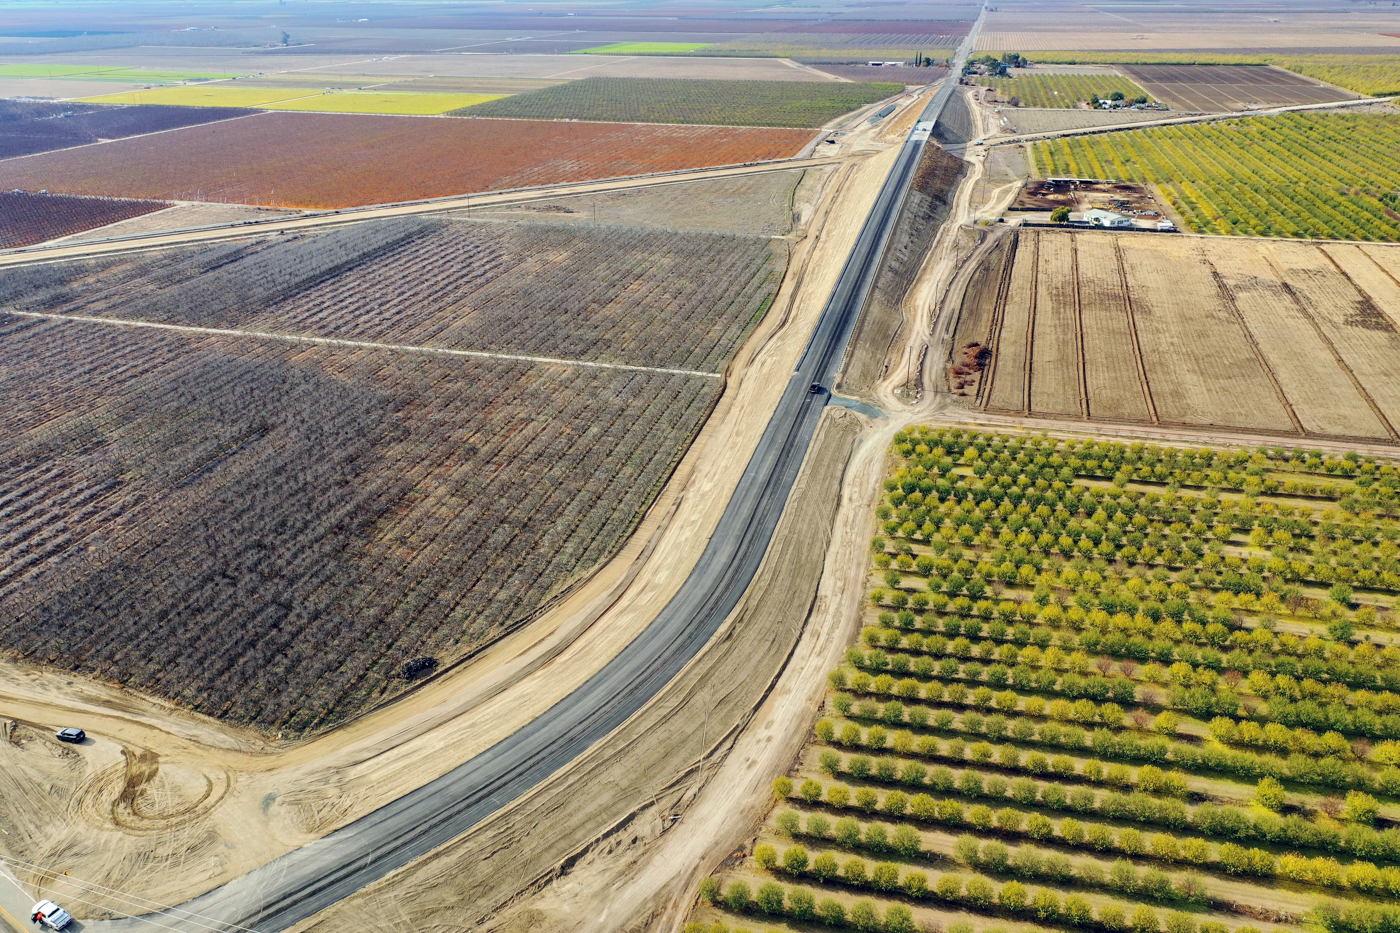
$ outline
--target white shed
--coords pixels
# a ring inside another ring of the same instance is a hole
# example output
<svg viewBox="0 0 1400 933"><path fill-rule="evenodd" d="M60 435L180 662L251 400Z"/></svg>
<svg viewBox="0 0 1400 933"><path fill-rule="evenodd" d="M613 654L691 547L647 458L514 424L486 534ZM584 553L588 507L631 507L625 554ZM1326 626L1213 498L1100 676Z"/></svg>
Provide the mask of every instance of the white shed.
<svg viewBox="0 0 1400 933"><path fill-rule="evenodd" d="M1099 209L1091 209L1082 215L1084 221L1092 225L1111 228L1133 227L1133 221L1127 216Z"/></svg>

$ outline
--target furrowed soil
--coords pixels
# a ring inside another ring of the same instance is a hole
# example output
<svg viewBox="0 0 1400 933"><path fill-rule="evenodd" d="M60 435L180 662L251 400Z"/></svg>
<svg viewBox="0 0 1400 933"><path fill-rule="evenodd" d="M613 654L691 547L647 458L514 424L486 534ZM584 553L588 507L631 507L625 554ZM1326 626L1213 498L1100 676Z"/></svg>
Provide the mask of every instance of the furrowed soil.
<svg viewBox="0 0 1400 933"><path fill-rule="evenodd" d="M1056 414L1075 415L1080 414L1078 301L1075 286L1074 240L1047 236L1038 242L1038 281L1043 282L1041 299L1037 299L1031 367L1031 405L1033 410Z"/></svg>
<svg viewBox="0 0 1400 933"><path fill-rule="evenodd" d="M986 342L994 351L977 394L980 408L1081 419L1074 339L1081 343L1088 419L1246 430L1282 435L1394 441L1400 410L1400 390L1382 375L1400 355L1395 315L1400 314L1400 250L1384 246L1224 240L1173 235L1023 230L1017 233L1016 259L999 306L987 313L993 269L978 270L964 300L957 343Z"/></svg>
<svg viewBox="0 0 1400 933"><path fill-rule="evenodd" d="M1274 394L1261 364L1254 357L1239 322L1222 305L1213 280L1200 260L1195 242L1146 236L1133 240L1118 239L1148 379L1160 419L1165 422L1263 428L1286 431L1291 424Z"/></svg>
<svg viewBox="0 0 1400 933"><path fill-rule="evenodd" d="M1389 435L1366 400L1356 391L1336 391L1350 385L1349 373L1339 362L1334 347L1320 332L1295 293L1277 275L1275 267L1212 239L1204 244L1205 256L1220 276L1298 416L1305 431L1316 434L1332 433L1362 437L1385 437Z"/></svg>
<svg viewBox="0 0 1400 933"><path fill-rule="evenodd" d="M1022 410L1026 408L1025 391L1027 343L1033 322L1040 233L1030 232L1017 237L1015 261L997 324L987 344L993 350L991 391L986 395L988 408L1003 410Z"/></svg>
<svg viewBox="0 0 1400 933"><path fill-rule="evenodd" d="M1139 372L1132 321L1125 298L1116 251L1112 239L1101 236L1075 236L1077 274L1083 327L1084 352L1090 416L1131 421L1151 420Z"/></svg>

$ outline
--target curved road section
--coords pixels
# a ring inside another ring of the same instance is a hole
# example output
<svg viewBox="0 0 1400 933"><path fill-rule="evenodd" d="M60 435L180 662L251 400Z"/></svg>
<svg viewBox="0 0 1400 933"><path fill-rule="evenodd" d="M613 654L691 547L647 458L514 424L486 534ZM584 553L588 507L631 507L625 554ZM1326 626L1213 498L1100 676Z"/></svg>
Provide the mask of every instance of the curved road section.
<svg viewBox="0 0 1400 933"><path fill-rule="evenodd" d="M908 138L867 219L797 367L695 570L660 614L632 643L581 687L513 735L437 779L334 832L181 906L141 918L86 924L106 931L145 930L149 919L173 928L192 918L271 933L285 929L448 842L536 786L607 735L656 695L709 640L743 595L762 560L830 394L808 389L814 383L826 387L842 365L849 336L864 304L904 197L934 123L951 94L981 23L980 18L954 59L953 67Z"/></svg>

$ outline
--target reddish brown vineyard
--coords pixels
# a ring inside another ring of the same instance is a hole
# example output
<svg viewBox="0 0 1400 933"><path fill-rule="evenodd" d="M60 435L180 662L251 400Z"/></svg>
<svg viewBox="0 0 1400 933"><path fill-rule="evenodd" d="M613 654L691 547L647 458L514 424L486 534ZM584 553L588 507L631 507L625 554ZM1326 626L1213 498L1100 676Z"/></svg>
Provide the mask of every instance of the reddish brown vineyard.
<svg viewBox="0 0 1400 933"><path fill-rule="evenodd" d="M166 208L168 204L163 202L91 197L75 197L47 194L33 194L21 191L0 192L0 249L17 248L92 229Z"/></svg>
<svg viewBox="0 0 1400 933"><path fill-rule="evenodd" d="M289 113L267 113L255 117L111 143L100 147L51 153L0 165L0 188L46 189L72 194L215 201L321 208L363 205L500 189L791 157L812 139L812 131L739 128Z"/></svg>
<svg viewBox="0 0 1400 933"><path fill-rule="evenodd" d="M306 731L337 721L506 632L612 552L646 507L716 398L723 382L717 377L461 357L402 349L311 345L273 336L322 300L360 290L371 297L392 262L448 297L413 327L395 329L407 305L364 300L355 314L320 320L317 333L364 339L360 318L379 314L377 335L416 346L431 345L432 324L480 317L473 335L522 352L649 364L653 359L718 370L776 289L785 254L770 255L769 239L673 234L645 255L626 230L505 231L514 250L549 251L562 279L588 283L544 305L522 300L505 316L509 296L529 297L534 263L493 264L478 224L360 224L327 234L141 256L78 266L39 266L0 275L0 301L29 309L98 311L139 291L149 319L180 320L172 309L200 306L226 327L235 308L254 308L259 335L224 336L0 314L0 617L0 650L23 661L82 671L172 698L206 713L277 730ZM634 266L605 280L582 273L609 246ZM658 321L643 313L673 276L691 284ZM476 247L474 276L455 282L451 234ZM558 322L569 308L590 309L573 335ZM741 253L747 279L720 260Z"/></svg>

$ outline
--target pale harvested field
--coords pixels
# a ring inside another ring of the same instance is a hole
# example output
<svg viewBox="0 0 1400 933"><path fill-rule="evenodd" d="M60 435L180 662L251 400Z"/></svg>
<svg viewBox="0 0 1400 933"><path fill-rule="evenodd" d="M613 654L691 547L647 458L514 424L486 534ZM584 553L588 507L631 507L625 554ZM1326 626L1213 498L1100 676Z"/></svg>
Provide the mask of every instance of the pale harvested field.
<svg viewBox="0 0 1400 933"><path fill-rule="evenodd" d="M1122 285L1120 270L1112 236L1076 236L1076 259L1081 308L1087 389L1092 417L1131 421L1151 420L1139 373L1132 329Z"/></svg>
<svg viewBox="0 0 1400 933"><path fill-rule="evenodd" d="M1376 307L1375 300L1339 269L1321 248L1305 244L1277 242L1265 249L1272 261L1286 270L1290 286L1300 297L1321 330L1337 349L1343 360L1392 426L1400 425L1400 382L1395 378L1400 361L1400 337L1391 318Z"/></svg>
<svg viewBox="0 0 1400 933"><path fill-rule="evenodd" d="M1031 321L1035 311L1037 250L1039 236L1035 233L1021 233L1007 291L993 327L998 336L992 345L997 348L992 363L993 378L987 406L994 409L1025 410L1025 371Z"/></svg>
<svg viewBox="0 0 1400 933"><path fill-rule="evenodd" d="M1118 242L1143 358L1161 422L1287 430L1292 424L1275 394L1266 371L1256 357L1236 316L1226 307L1206 266L1200 261L1197 242L1182 238L1144 236Z"/></svg>
<svg viewBox="0 0 1400 933"><path fill-rule="evenodd" d="M1081 414L1079 376L1078 320L1074 272L1074 240L1068 237L1047 236L1039 238L1038 280L1039 286L1032 346L1031 387L1032 410L1073 416Z"/></svg>
<svg viewBox="0 0 1400 933"><path fill-rule="evenodd" d="M1069 417L1117 422L1155 423L1270 433L1294 437L1359 438L1400 441L1400 381L1393 376L1400 364L1400 247L1234 240L1174 235L1029 230L1020 232L1004 296L989 285L1004 275L999 265L974 277L983 287L968 289L957 341L986 341L993 353L975 393L980 406L990 410Z"/></svg>
<svg viewBox="0 0 1400 933"><path fill-rule="evenodd" d="M1064 131L1097 127L1146 122L1168 118L1175 114L1158 111L1133 111L1129 110L1109 111L1081 109L1047 109L1002 107L1000 113L992 116L1001 118L1001 126L1012 133L1021 134Z"/></svg>
<svg viewBox="0 0 1400 933"><path fill-rule="evenodd" d="M1225 283L1239 311L1290 402L1305 431L1314 434L1339 434L1366 437L1386 436L1386 431L1364 398L1357 391L1335 391L1338 386L1345 387L1351 382L1347 373L1338 362L1332 346L1315 327L1305 307L1298 302L1269 264L1230 243L1213 240L1204 243L1205 255Z"/></svg>

